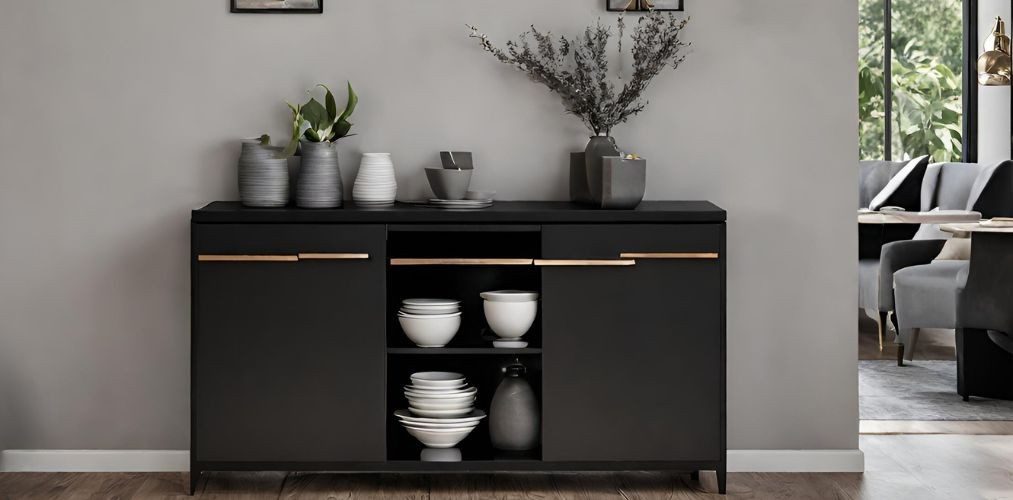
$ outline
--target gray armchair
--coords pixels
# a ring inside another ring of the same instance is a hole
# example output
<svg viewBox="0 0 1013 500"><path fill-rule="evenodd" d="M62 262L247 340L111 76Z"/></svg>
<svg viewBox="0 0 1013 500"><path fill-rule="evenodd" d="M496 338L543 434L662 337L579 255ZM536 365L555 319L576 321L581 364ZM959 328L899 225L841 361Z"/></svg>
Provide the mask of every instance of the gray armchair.
<svg viewBox="0 0 1013 500"><path fill-rule="evenodd" d="M859 161L859 208L878 210L885 206L898 206L908 211L918 211L932 200L923 200L923 186L928 167L928 156L923 156L907 162L875 161ZM882 350L888 312L892 310L892 293L888 305L880 300L880 254L884 243L899 240L909 240L915 232L908 226L881 226L859 225L859 272L860 280L859 307L878 322L880 346ZM892 281L886 288L892 290Z"/></svg>
<svg viewBox="0 0 1013 500"><path fill-rule="evenodd" d="M902 365L905 359L913 359L920 328L957 328L957 297L966 282L969 264L964 260L934 260L950 235L931 225L923 225L913 241L897 242L884 246L880 280L880 311L891 305L895 314L901 346L898 352L898 363ZM940 209L963 209L981 212L984 218L1013 215L1013 162L1005 161L992 165L946 163L930 166L925 178L923 195L932 194ZM887 296L891 287L893 293Z"/></svg>

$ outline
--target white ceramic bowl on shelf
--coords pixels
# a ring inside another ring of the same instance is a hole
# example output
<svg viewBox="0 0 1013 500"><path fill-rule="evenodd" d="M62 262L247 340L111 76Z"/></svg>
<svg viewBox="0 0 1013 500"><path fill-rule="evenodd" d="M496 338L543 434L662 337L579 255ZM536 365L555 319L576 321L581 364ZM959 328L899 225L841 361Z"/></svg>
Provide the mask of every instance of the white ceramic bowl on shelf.
<svg viewBox="0 0 1013 500"><path fill-rule="evenodd" d="M529 331L536 318L538 307L537 300L522 302L512 302L485 300L483 306L486 320L490 327L497 336L504 339L513 340L519 339Z"/></svg>
<svg viewBox="0 0 1013 500"><path fill-rule="evenodd" d="M528 302L537 301L539 298L539 294L535 292L516 290L503 290L499 291L490 291L480 293L480 296L487 301L500 302Z"/></svg>
<svg viewBox="0 0 1013 500"><path fill-rule="evenodd" d="M403 424L408 433L417 439L426 447L439 449L448 448L453 448L466 438L472 432L473 428L457 429L430 429L417 427L413 427Z"/></svg>
<svg viewBox="0 0 1013 500"><path fill-rule="evenodd" d="M409 411L414 415L421 417L441 419L442 418L458 418L466 415L474 411L474 407L470 407L457 409L449 409L433 410L409 407Z"/></svg>
<svg viewBox="0 0 1013 500"><path fill-rule="evenodd" d="M414 396L406 393L405 396L409 403L416 406L423 405L451 405L474 404L476 397L473 395L468 395L460 397L446 398L438 398Z"/></svg>
<svg viewBox="0 0 1013 500"><path fill-rule="evenodd" d="M439 400L448 399L452 400L470 397L474 398L478 388L472 387L462 387L450 390L421 390L413 386L404 386L404 395L409 398L428 399Z"/></svg>
<svg viewBox="0 0 1013 500"><path fill-rule="evenodd" d="M398 320L407 337L414 343L420 347L443 347L455 337L461 325L461 312L445 315L411 315L399 313Z"/></svg>
<svg viewBox="0 0 1013 500"><path fill-rule="evenodd" d="M409 405L410 409L435 410L467 410L468 413L474 410L475 401L469 401L449 403L437 403L423 402L416 400L409 400Z"/></svg>
<svg viewBox="0 0 1013 500"><path fill-rule="evenodd" d="M428 371L424 372L416 372L410 376L413 386L420 388L424 388L443 389L456 387L466 383L466 379L463 374L455 372Z"/></svg>

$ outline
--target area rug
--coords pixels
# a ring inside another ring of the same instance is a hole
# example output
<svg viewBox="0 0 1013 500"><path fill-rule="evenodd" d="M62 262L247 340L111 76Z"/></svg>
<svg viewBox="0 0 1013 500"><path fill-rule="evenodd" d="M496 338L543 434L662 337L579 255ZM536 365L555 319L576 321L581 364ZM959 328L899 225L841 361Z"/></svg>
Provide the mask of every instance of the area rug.
<svg viewBox="0 0 1013 500"><path fill-rule="evenodd" d="M965 403L956 391L956 361L913 361L900 368L895 361L878 361L864 360L859 362L859 388L860 418L866 420L976 421L1013 421L1013 401L993 400L973 397Z"/></svg>

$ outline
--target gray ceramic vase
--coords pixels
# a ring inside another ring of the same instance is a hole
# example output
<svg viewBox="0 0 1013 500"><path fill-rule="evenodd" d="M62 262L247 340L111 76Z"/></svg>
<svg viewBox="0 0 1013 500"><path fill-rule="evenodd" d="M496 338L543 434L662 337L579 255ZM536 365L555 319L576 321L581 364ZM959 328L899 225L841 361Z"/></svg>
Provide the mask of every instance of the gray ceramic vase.
<svg viewBox="0 0 1013 500"><path fill-rule="evenodd" d="M602 189L601 179L602 161L602 157L618 157L620 153L613 138L609 136L598 135L590 138L585 151L586 172L588 189L592 197Z"/></svg>
<svg viewBox="0 0 1013 500"><path fill-rule="evenodd" d="M590 204L593 202L588 185L586 158L585 152L575 152L570 154L570 168L569 172L570 188L570 200L575 203Z"/></svg>
<svg viewBox="0 0 1013 500"><path fill-rule="evenodd" d="M336 208L342 206L343 188L335 144L326 142L319 143L304 141L301 144L301 164L298 177L296 195L296 203L299 208Z"/></svg>
<svg viewBox="0 0 1013 500"><path fill-rule="evenodd" d="M626 159L616 156L617 157L603 157L601 170L594 175L599 178L600 190L591 193L595 205L603 209L635 209L643 199L646 188L646 159Z"/></svg>
<svg viewBox="0 0 1013 500"><path fill-rule="evenodd" d="M460 200L464 199L468 191L473 173L473 170L466 170L435 168L426 168L425 171L431 188L437 198L443 200Z"/></svg>
<svg viewBox="0 0 1013 500"><path fill-rule="evenodd" d="M282 207L288 204L290 189L288 162L287 158L278 158L281 148L263 145L257 140L245 140L242 145L242 151L238 165L238 179L240 198L242 205L250 207Z"/></svg>
<svg viewBox="0 0 1013 500"><path fill-rule="evenodd" d="M507 451L525 451L537 448L540 443L540 413L537 397L528 382L523 377L527 369L521 363L517 362L504 367L505 377L498 387L491 402L489 414L489 425L491 442L494 448Z"/></svg>

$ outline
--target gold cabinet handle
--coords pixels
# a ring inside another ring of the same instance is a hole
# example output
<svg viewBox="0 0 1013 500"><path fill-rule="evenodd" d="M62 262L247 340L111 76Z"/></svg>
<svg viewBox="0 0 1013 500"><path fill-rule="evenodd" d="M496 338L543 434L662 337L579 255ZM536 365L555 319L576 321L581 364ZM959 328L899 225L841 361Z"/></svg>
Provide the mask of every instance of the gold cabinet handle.
<svg viewBox="0 0 1013 500"><path fill-rule="evenodd" d="M301 253L297 255L299 260L369 260L371 256L367 253Z"/></svg>
<svg viewBox="0 0 1013 500"><path fill-rule="evenodd" d="M538 259L534 261L534 266L559 267L578 267L576 266L599 267L632 266L636 265L636 261L629 259L610 259L606 260L584 259Z"/></svg>
<svg viewBox="0 0 1013 500"><path fill-rule="evenodd" d="M624 252L620 254L620 258L625 259L668 259L672 260L683 259L718 259L720 254L709 252L685 252L681 253L673 252Z"/></svg>
<svg viewBox="0 0 1013 500"><path fill-rule="evenodd" d="M298 255L209 255L203 254L198 256L198 262L297 262L299 259Z"/></svg>
<svg viewBox="0 0 1013 500"><path fill-rule="evenodd" d="M394 258L390 259L390 266L414 266L437 265L470 266L490 265L511 266L527 266L532 265L534 259L507 259L485 258Z"/></svg>

